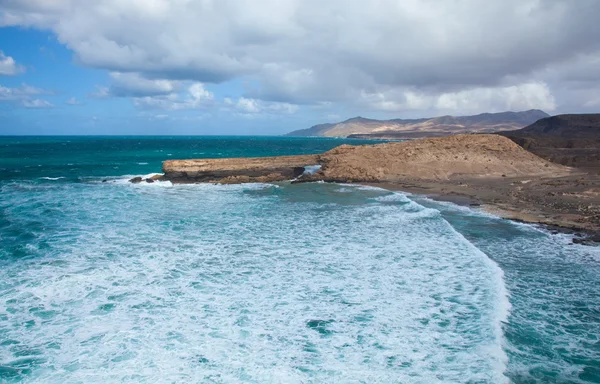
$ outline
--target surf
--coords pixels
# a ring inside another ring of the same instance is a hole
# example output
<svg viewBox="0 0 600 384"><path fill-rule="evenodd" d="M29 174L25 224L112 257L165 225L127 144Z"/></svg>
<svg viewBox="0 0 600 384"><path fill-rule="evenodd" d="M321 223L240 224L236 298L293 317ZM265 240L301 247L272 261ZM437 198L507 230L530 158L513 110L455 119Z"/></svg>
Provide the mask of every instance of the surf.
<svg viewBox="0 0 600 384"><path fill-rule="evenodd" d="M477 249L456 233L436 210L423 207L398 194L372 188L342 186L353 192L338 192L341 186L329 184L277 185L262 184L222 186L198 185L149 188L107 183L71 185L68 189L56 187L34 196L18 209L33 209L37 205L62 205L63 209L19 219L11 225L27 225L31 222L47 223L44 234L37 232L27 260L14 262L0 272L3 283L1 296L6 315L0 322L14 346L3 350L2 364L32 381L89 380L100 373L108 380L159 381L165 377L181 381L204 381L216 375L228 382L328 382L354 380L375 382L404 381L501 381L503 368L498 362L498 305L502 303L495 269ZM15 220L15 207L2 207ZM59 222L69 222L68 236ZM25 365L22 355L36 357ZM15 324L31 324L25 329ZM100 225L110 219L111 226Z"/></svg>

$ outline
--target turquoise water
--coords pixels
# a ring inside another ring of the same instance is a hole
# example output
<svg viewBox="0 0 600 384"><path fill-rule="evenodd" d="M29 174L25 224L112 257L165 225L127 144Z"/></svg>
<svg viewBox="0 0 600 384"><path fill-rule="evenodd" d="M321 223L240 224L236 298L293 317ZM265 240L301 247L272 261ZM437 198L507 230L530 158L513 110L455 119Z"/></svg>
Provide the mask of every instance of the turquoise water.
<svg viewBox="0 0 600 384"><path fill-rule="evenodd" d="M568 237L425 198L355 185L323 184L172 185L167 182L132 185L126 178L160 171L160 162L168 158L255 156L321 152L348 141L330 139L270 138L74 138L0 138L0 382L70 383L117 382L298 383L600 383L600 253L597 248L569 244Z"/></svg>

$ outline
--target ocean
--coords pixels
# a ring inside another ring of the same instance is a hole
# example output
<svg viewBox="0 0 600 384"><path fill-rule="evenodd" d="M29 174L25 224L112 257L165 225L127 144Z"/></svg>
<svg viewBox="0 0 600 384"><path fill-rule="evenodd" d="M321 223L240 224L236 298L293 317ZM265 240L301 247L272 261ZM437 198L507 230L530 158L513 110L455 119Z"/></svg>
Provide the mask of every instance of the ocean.
<svg viewBox="0 0 600 384"><path fill-rule="evenodd" d="M174 185L168 182L130 184L128 178L160 172L162 160L187 158L261 156L319 153L344 143L363 144L356 140L271 137L0 137L0 383L451 383L600 383L600 248L571 244L569 235L553 235L543 228L507 221L482 212L413 195L360 185L313 183L308 184Z"/></svg>

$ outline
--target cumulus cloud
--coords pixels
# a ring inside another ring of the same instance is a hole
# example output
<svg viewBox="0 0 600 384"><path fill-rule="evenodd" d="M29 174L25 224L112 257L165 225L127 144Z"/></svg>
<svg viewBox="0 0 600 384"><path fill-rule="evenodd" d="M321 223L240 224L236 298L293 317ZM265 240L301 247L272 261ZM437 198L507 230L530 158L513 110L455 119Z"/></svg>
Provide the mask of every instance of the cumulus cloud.
<svg viewBox="0 0 600 384"><path fill-rule="evenodd" d="M191 109L198 109L205 108L213 104L214 96L213 94L205 89L203 84L199 83L194 83L188 87L187 92L183 95L176 93L171 93L164 95L154 96L134 97L133 100L135 106L139 108L148 109L178 110Z"/></svg>
<svg viewBox="0 0 600 384"><path fill-rule="evenodd" d="M119 97L138 97L162 95L166 95L174 92L180 88L180 82L162 79L148 79L143 77L138 73L128 73L112 72L110 75L112 82L108 92L111 95Z"/></svg>
<svg viewBox="0 0 600 384"><path fill-rule="evenodd" d="M10 76L19 74L25 71L25 68L22 66L17 64L13 58L5 55L3 51L0 50L0 75L5 75Z"/></svg>
<svg viewBox="0 0 600 384"><path fill-rule="evenodd" d="M297 112L299 108L299 105L281 102L269 102L256 99L242 97L235 101L229 98L224 98L224 111L234 111L243 114L293 114Z"/></svg>
<svg viewBox="0 0 600 384"><path fill-rule="evenodd" d="M22 84L21 87L15 88L0 86L0 102L6 102L18 106L29 108L49 108L55 106L48 101L35 97L44 94L52 94L52 92L47 90L30 86L26 84Z"/></svg>
<svg viewBox="0 0 600 384"><path fill-rule="evenodd" d="M510 110L517 110L542 109L548 111L555 111L556 105L554 97L551 93L546 83L532 82L517 85L500 87L477 87L453 92L429 93L413 89L403 90L394 89L382 92L372 93L363 92L358 102L373 109L391 112L395 112L407 110L427 110L450 111L458 110L468 113L482 111L496 112Z"/></svg>
<svg viewBox="0 0 600 384"><path fill-rule="evenodd" d="M37 27L52 30L61 42L73 50L81 64L112 71L113 84L107 91L111 95L136 97L135 103L182 109L187 101L177 100L179 81L218 83L236 78L248 79L245 99L293 104L350 103L367 98L372 109L395 111L429 108L456 108L457 112L474 106L470 101L482 97L478 107L497 109L525 105L547 109L566 101L565 82L598 78L597 59L600 52L600 29L596 27L600 4L597 0L490 0L483 4L477 0L435 1L409 0L381 0L374 2L350 2L343 0L266 0L254 1L220 0L193 1L177 0L99 0L92 2L81 0L0 0L0 25ZM243 101L239 108L254 109L253 102ZM598 82L581 85L597 91ZM578 100L580 107L589 100Z"/></svg>

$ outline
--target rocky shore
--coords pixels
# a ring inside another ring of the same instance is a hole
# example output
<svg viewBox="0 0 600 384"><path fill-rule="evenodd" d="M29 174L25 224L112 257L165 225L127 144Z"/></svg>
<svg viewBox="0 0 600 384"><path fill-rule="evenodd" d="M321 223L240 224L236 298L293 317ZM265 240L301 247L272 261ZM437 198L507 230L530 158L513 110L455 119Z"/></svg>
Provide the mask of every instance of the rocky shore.
<svg viewBox="0 0 600 384"><path fill-rule="evenodd" d="M368 183L391 189L423 194L443 200L465 200L495 214L512 219L588 231L594 233L600 231L600 176L545 160L525 150L506 137L488 134L472 135L466 134L437 138L360 146L343 145L320 155L226 159L166 160L163 166L164 179L177 183L213 182L218 183L271 182L289 180L296 182L310 182L314 181ZM311 174L304 173L306 166L321 165L321 169Z"/></svg>
<svg viewBox="0 0 600 384"><path fill-rule="evenodd" d="M289 180L296 178L303 174L306 166L318 164L319 155L300 155L298 156L286 156L255 158L196 159L188 160L170 160L163 163L164 178L174 183L195 183L206 182L228 184L256 182L271 182Z"/></svg>

